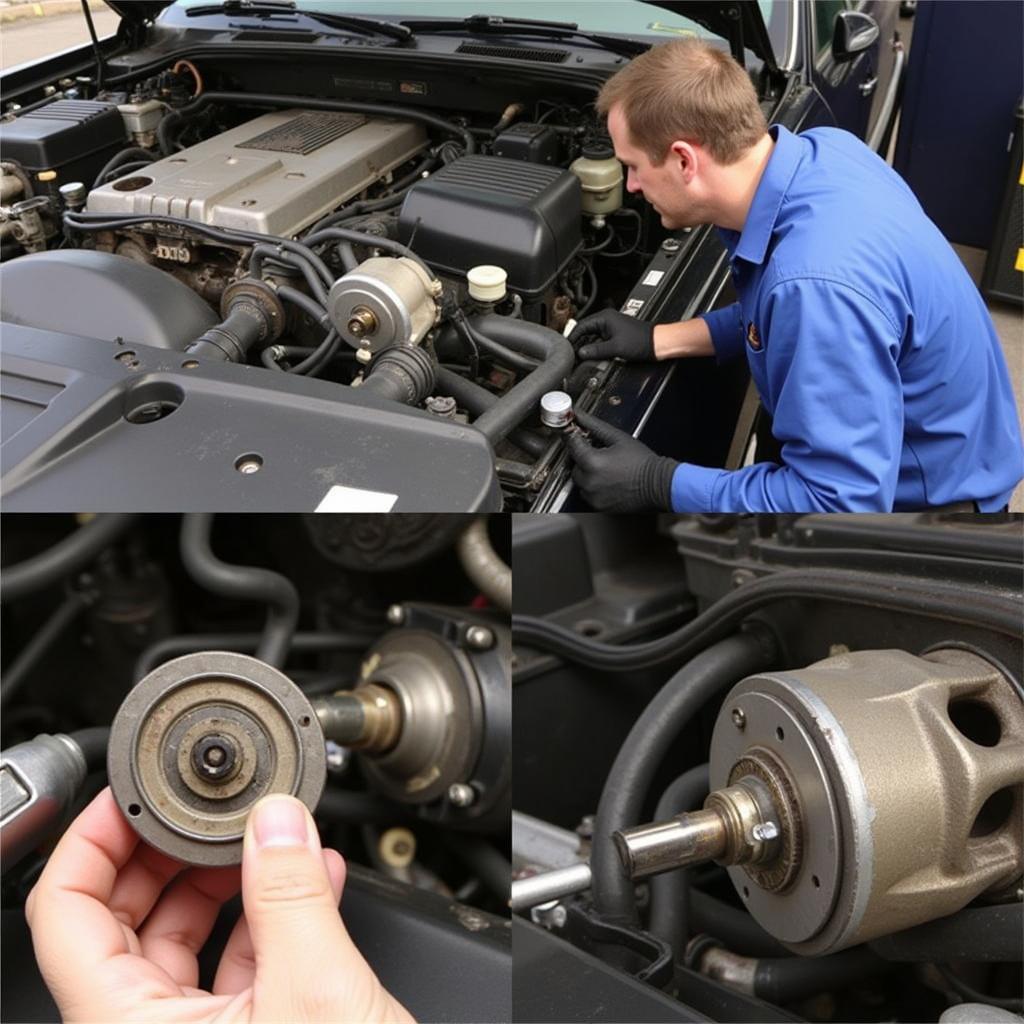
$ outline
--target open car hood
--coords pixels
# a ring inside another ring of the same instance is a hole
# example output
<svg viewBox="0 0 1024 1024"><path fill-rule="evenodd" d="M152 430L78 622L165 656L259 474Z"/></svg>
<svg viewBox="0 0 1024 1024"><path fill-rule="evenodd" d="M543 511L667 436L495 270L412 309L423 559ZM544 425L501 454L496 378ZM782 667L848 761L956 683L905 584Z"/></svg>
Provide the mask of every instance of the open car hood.
<svg viewBox="0 0 1024 1024"><path fill-rule="evenodd" d="M731 52L740 63L744 64L744 49L748 49L758 56L771 71L776 71L777 67L767 29L758 3L753 0L718 2L714 0L646 0L653 6L664 9L697 22L715 34L729 40Z"/></svg>
<svg viewBox="0 0 1024 1024"><path fill-rule="evenodd" d="M766 27L758 4L752 0L721 2L717 0L650 0L652 6L664 9L697 22L715 34L729 40L732 54L740 63L744 63L744 49L752 50L772 71L777 69ZM172 0L104 0L123 19L134 25L153 21ZM509 0L510 12L514 9L514 0Z"/></svg>

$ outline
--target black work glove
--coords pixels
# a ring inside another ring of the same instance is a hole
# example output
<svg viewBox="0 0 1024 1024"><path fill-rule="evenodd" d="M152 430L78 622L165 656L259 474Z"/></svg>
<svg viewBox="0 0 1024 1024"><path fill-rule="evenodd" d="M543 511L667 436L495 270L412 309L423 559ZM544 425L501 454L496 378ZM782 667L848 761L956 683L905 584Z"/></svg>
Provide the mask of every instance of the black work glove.
<svg viewBox="0 0 1024 1024"><path fill-rule="evenodd" d="M574 346L579 345L578 357L581 361L606 359L616 357L629 361L651 361L655 359L653 334L655 325L614 310L605 310L580 320L568 338Z"/></svg>
<svg viewBox="0 0 1024 1024"><path fill-rule="evenodd" d="M566 438L566 445L575 465L573 479L590 505L599 511L624 512L655 510L671 510L671 485L674 472L679 463L674 459L657 455L635 438L597 418L577 411L575 421L592 435L590 441L579 431L571 431ZM605 447L595 448L591 441L597 441Z"/></svg>

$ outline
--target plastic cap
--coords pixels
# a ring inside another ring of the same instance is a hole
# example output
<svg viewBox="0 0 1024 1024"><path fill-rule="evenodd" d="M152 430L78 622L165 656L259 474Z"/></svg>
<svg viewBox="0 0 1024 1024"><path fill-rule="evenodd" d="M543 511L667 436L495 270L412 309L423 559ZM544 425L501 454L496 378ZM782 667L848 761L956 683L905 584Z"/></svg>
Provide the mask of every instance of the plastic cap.
<svg viewBox="0 0 1024 1024"><path fill-rule="evenodd" d="M541 422L547 426L558 429L563 428L571 423L573 418L573 405L571 396L563 391L552 391L544 394L541 400Z"/></svg>
<svg viewBox="0 0 1024 1024"><path fill-rule="evenodd" d="M468 288L470 296L478 301L489 302L497 302L505 297L506 291L507 273L502 267L489 265L479 265L470 269L467 275Z"/></svg>

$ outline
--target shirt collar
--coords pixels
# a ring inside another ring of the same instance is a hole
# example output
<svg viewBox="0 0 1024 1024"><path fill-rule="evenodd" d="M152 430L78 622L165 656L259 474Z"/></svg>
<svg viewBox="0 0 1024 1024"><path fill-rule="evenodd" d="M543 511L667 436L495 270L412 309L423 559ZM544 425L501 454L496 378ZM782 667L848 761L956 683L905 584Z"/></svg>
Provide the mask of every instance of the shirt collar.
<svg viewBox="0 0 1024 1024"><path fill-rule="evenodd" d="M721 233L734 258L738 257L753 264L762 264L786 193L802 157L802 141L782 125L774 125L768 130L776 142L764 170L741 233L723 229Z"/></svg>

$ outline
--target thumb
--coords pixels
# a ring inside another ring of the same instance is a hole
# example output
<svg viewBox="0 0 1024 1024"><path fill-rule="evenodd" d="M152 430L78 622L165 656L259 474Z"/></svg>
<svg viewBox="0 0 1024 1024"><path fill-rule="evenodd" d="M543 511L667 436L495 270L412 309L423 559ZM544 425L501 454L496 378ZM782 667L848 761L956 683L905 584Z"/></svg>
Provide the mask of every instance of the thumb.
<svg viewBox="0 0 1024 1024"><path fill-rule="evenodd" d="M582 345L579 349L577 354L579 361L595 361L616 356L616 345L614 341L608 340L603 340Z"/></svg>
<svg viewBox="0 0 1024 1024"><path fill-rule="evenodd" d="M577 410L574 415L576 420L592 437L605 446L611 446L622 441L632 440L632 436L599 418L590 414Z"/></svg>
<svg viewBox="0 0 1024 1024"><path fill-rule="evenodd" d="M249 817L244 843L242 874L242 895L256 966L253 988L253 1020L276 1021L336 1020L375 1021L409 1019L402 1008L388 995L351 940L341 920L313 819L304 805L293 797L275 794L258 802Z"/></svg>

